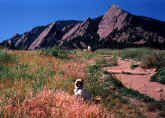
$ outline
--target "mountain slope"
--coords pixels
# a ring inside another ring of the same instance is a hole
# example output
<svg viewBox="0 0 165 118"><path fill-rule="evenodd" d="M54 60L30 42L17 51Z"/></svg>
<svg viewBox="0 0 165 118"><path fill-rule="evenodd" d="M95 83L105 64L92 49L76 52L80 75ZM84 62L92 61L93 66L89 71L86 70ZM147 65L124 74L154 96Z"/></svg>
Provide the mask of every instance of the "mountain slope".
<svg viewBox="0 0 165 118"><path fill-rule="evenodd" d="M148 47L159 48L163 49L165 45L165 22L162 22L154 19L141 16L136 16L131 14L126 11L122 10L119 6L112 5L109 9L105 14L102 20L99 25L99 28L98 33L102 40L102 47L105 48L118 48L137 47Z"/></svg>
<svg viewBox="0 0 165 118"><path fill-rule="evenodd" d="M31 30L32 31L26 32L24 33L20 35L21 34L15 34L14 36L7 40L3 41L1 45L6 46L4 47L8 47L14 49L28 49L28 48L31 44L38 36L46 27L47 26L39 26L41 27L36 27Z"/></svg>
<svg viewBox="0 0 165 118"><path fill-rule="evenodd" d="M41 33L40 34L35 40L29 47L28 49L44 48L51 46L53 46L57 44L58 42L66 32L67 32L78 23L80 22L78 21L59 21L55 22L49 25L48 26L45 30Z"/></svg>
<svg viewBox="0 0 165 118"><path fill-rule="evenodd" d="M48 25L35 28L28 32L21 35L18 34L6 41L1 44L6 46L18 49L32 49L52 47L52 46L59 45L68 49L79 48L86 48L89 44L93 49L100 48L116 48L139 47L149 47L165 49L165 22L141 16L137 16L130 13L122 9L118 6L112 5L107 11L104 16L101 16L93 19L89 18L82 22L80 21L58 21Z"/></svg>

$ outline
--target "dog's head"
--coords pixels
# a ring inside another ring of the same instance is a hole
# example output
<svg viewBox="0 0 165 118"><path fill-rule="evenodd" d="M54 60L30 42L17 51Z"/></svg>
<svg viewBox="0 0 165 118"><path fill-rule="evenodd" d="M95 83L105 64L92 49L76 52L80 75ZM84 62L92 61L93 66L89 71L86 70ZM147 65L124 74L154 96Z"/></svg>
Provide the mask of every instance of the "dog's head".
<svg viewBox="0 0 165 118"><path fill-rule="evenodd" d="M83 88L83 79L77 79L75 82L75 88Z"/></svg>

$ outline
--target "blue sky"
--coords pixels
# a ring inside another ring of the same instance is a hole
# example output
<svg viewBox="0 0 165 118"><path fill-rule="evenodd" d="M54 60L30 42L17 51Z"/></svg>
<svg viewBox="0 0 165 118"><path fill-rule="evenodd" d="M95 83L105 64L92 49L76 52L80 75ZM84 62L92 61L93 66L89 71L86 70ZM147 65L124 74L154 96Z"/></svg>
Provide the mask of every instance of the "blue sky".
<svg viewBox="0 0 165 118"><path fill-rule="evenodd" d="M22 33L31 29L36 26L49 24L50 23L57 20L68 20L72 19L77 20L83 20L87 18L88 17L93 17L91 18L104 14L111 4L116 4L120 6L122 8L128 11L137 15L147 16L155 18L161 20L165 21L165 13L164 15L165 9L165 0L112 0L0 0L0 41L4 40L9 38L16 33Z"/></svg>

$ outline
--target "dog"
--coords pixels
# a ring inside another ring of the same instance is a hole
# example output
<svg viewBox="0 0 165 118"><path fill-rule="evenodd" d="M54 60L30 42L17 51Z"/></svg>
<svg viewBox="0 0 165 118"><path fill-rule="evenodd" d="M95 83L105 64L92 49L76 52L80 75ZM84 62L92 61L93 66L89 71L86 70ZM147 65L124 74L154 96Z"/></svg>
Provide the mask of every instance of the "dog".
<svg viewBox="0 0 165 118"><path fill-rule="evenodd" d="M81 97L85 100L91 100L91 95L88 91L88 90L84 88L84 86L83 79L78 79L75 81L74 88L74 95L80 96Z"/></svg>

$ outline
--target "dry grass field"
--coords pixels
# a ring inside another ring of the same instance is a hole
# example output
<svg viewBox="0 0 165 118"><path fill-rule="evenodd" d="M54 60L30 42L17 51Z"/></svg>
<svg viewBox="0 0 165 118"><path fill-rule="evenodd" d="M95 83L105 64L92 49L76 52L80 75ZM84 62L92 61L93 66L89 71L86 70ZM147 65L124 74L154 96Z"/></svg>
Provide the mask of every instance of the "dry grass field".
<svg viewBox="0 0 165 118"><path fill-rule="evenodd" d="M102 69L104 67L117 66L117 61L116 61L119 56L125 58L129 58L128 54L124 56L122 50L98 50L94 52L83 51L79 50L74 50L65 52L61 51L60 54L54 54L54 51L51 52L51 49L47 50L25 51L0 49L0 118L148 118L163 117L164 104L163 100L161 101L157 101L144 94L139 93L138 91L127 88L112 74ZM92 101L84 101L80 98L73 95L74 81L78 78L83 78L85 81L85 85L88 90L92 93ZM154 69L156 65L152 65ZM163 50L161 53L164 54Z"/></svg>

